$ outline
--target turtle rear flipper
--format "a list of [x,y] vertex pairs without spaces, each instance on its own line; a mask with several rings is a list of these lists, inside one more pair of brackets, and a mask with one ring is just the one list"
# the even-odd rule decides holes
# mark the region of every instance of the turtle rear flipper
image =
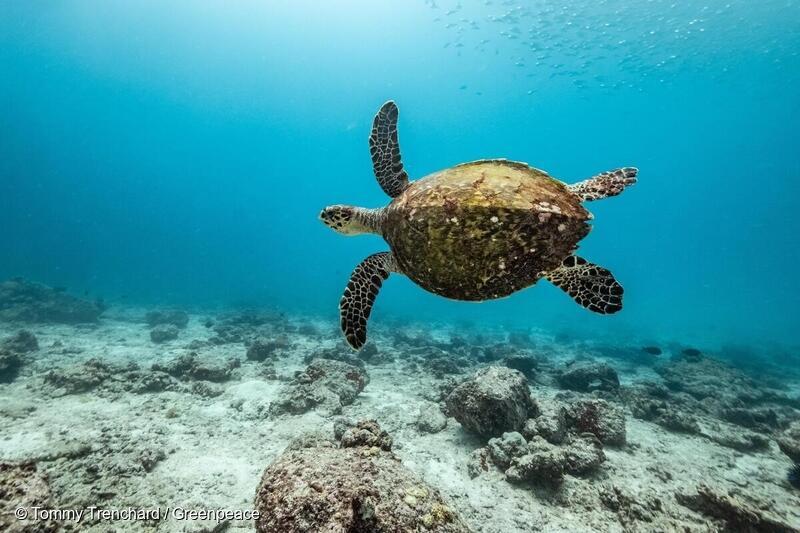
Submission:
[[355,350],[359,350],[366,343],[367,335],[367,323],[375,300],[384,280],[386,280],[391,272],[397,270],[393,256],[390,252],[380,252],[372,255],[363,260],[354,270],[340,300],[340,314],[341,328],[349,345]]
[[614,314],[622,309],[623,288],[616,280],[610,271],[576,256],[570,256],[564,260],[561,267],[550,272],[545,275],[548,280],[568,294],[581,306],[599,314]]
[[601,173],[591,178],[568,186],[569,190],[581,198],[582,201],[592,201],[618,195],[628,186],[637,183],[637,177],[638,169],[633,167],[626,167]]

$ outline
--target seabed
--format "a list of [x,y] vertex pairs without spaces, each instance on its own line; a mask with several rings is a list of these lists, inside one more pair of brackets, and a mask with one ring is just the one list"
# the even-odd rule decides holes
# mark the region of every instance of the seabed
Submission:
[[[373,324],[369,346],[357,354],[347,348],[335,323],[308,316],[259,311],[189,312],[112,306],[91,323],[0,322],[2,382],[0,394],[0,499],[4,506],[35,505],[51,509],[251,510],[259,506],[257,491],[270,464],[310,449],[312,457],[325,458],[326,450],[354,448],[357,457],[389,457],[421,485],[404,489],[400,511],[423,524],[418,531],[530,532],[627,531],[799,531],[800,493],[786,478],[800,445],[800,382],[796,375],[754,377],[725,362],[725,354],[706,354],[675,343],[656,356],[636,346],[612,346],[561,338],[537,331],[470,330],[444,324],[411,326]],[[40,530],[109,531],[253,531],[255,521],[217,516],[194,519],[168,514],[123,521],[62,517],[39,521]],[[491,400],[470,398],[488,374],[525,388],[532,400],[505,402],[510,410],[493,421],[501,425],[522,417],[516,432],[479,435],[482,420],[468,422],[470,403]],[[0,520],[3,531],[23,531],[33,523],[4,515]],[[324,493],[327,481],[305,480]]]

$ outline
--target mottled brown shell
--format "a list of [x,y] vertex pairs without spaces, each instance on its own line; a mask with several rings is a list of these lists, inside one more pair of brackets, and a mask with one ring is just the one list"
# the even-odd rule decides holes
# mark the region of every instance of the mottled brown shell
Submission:
[[438,295],[459,300],[483,300],[503,297],[533,284],[546,272],[557,268],[565,258],[573,253],[578,243],[589,231],[589,214],[563,183],[526,164],[503,160],[482,160],[456,166],[430,175],[413,183],[387,207],[383,233],[392,250],[399,269],[417,284]]

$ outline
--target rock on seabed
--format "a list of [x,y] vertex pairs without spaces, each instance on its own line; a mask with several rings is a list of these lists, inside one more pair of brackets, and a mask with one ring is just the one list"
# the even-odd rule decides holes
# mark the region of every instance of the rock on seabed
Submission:
[[506,367],[492,366],[479,371],[456,387],[446,398],[446,403],[449,413],[468,431],[487,439],[508,432],[521,430],[528,418],[537,414],[538,410],[530,395],[527,378],[520,372]]
[[[256,531],[263,533],[317,533],[321,532],[378,533],[413,532],[448,533],[468,533],[469,529],[439,492],[405,467],[392,452],[377,446],[359,445],[351,441],[344,447],[333,447],[330,441],[312,441],[307,446],[286,451],[265,470],[256,493],[255,506],[260,515],[256,522]],[[364,432],[374,431],[378,440],[385,440],[386,436],[374,421],[363,421],[354,426]],[[370,443],[374,439],[359,439],[364,443]]]

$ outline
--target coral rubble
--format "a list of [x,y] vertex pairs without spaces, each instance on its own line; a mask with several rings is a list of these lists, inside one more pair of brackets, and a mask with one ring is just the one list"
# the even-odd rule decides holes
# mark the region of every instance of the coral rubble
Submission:
[[367,375],[361,368],[338,361],[327,359],[315,359],[304,371],[297,374],[286,392],[284,397],[271,405],[270,410],[272,414],[277,415],[286,413],[293,414],[300,414],[318,406],[332,414],[340,413],[343,406],[351,404],[367,384],[369,379]]

